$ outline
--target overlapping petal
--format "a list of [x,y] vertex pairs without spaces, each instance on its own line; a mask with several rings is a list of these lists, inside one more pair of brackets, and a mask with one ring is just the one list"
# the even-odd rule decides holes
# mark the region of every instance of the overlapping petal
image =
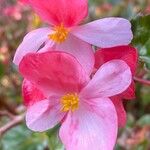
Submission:
[[111,18],[106,18],[95,21],[92,22],[81,26],[74,27],[72,31],[72,35],[73,34],[79,38],[91,44],[101,48],[105,47],[110,47],[122,45],[126,45],[130,43],[133,37],[131,29],[131,25],[129,21],[125,19],[121,18],[109,17]]
[[31,106],[27,109],[26,117],[26,121],[28,128],[29,128],[34,131],[37,131],[42,132],[48,130],[50,128],[52,128],[60,122],[63,118],[65,114],[60,112],[60,106],[58,102],[58,99],[48,100],[49,99],[45,99],[43,100],[38,102]]
[[88,1],[86,0],[29,0],[29,1],[31,5],[40,16],[46,21],[51,24],[55,25],[59,25],[62,23],[67,27],[73,26],[78,24],[87,16],[88,10]]
[[135,99],[136,95],[135,94],[135,84],[133,80],[130,85],[127,90],[126,90],[122,93],[117,96],[124,98],[122,99],[125,99],[131,100]]
[[[91,45],[99,47],[110,47],[129,44],[133,37],[131,29],[131,24],[126,19],[120,18],[107,18],[95,21],[79,27],[75,26],[78,24],[86,17],[88,8],[88,0],[29,0],[25,2],[30,4],[41,17],[50,24],[55,26],[62,25],[69,31],[69,35],[64,43],[55,43],[48,39],[48,35],[52,32],[51,28],[44,28],[38,29],[26,35],[23,41],[17,50],[14,60],[15,64],[19,65],[19,70],[25,79],[22,86],[24,100],[27,107],[26,121],[29,128],[34,131],[39,131],[41,132],[53,127],[63,119],[62,126],[60,130],[60,137],[67,150],[78,150],[82,149],[89,150],[93,149],[98,150],[112,150],[115,144],[117,133],[118,121],[120,126],[124,126],[126,119],[126,114],[123,107],[122,101],[117,97],[107,98],[112,96],[117,95],[125,91],[124,95],[130,97],[133,93],[133,87],[129,87],[132,80],[132,76],[135,72],[135,63],[134,58],[137,62],[137,53],[130,52],[135,48],[125,46],[121,46],[116,49],[114,48],[110,48],[113,53],[107,54],[108,49],[96,53],[96,63],[96,67],[99,68],[91,80],[89,78],[94,67],[94,57]],[[60,100],[63,95],[69,93],[77,93],[79,96],[79,109],[74,112],[62,113]],[[123,51],[122,53],[117,54],[118,49],[122,50],[127,49],[127,52]],[[97,59],[102,59],[98,62]]]
[[89,75],[92,73],[94,66],[95,61],[94,56],[94,52],[91,45],[85,42],[70,34],[67,40],[63,43],[55,45],[55,47],[54,48],[71,54],[76,57],[76,58],[85,70]]
[[124,108],[122,99],[118,97],[111,97],[111,99],[115,107],[117,113],[118,119],[118,126],[120,127],[124,127],[126,123],[126,112]]
[[126,114],[123,104],[123,99],[129,99],[127,100],[134,99],[135,97],[135,88],[133,80],[131,84],[128,88],[128,89],[121,93],[121,94],[111,97],[111,99],[115,106],[117,112],[118,118],[118,123],[119,127],[124,127],[126,123]]
[[[97,68],[97,69],[102,65],[107,62],[114,59],[120,59],[126,62],[130,68],[132,75],[134,75],[136,70],[138,58],[138,54],[136,49],[134,47],[128,46],[117,46],[119,47],[105,48],[101,49],[97,51],[96,50],[95,57],[95,68]],[[123,103],[122,99],[134,99],[135,97],[135,90],[134,81],[132,81],[132,82],[128,88],[128,89],[123,92],[120,94],[113,97],[111,97],[111,99],[113,102],[116,108],[118,117],[118,123],[120,127],[123,127],[125,125],[126,121],[126,113],[125,111],[122,103]]]
[[90,106],[86,108],[81,108],[80,110],[73,113],[69,113],[66,119],[63,123],[60,129],[60,137],[67,150],[92,150],[90,149],[99,150],[112,150],[115,144],[117,133],[117,118],[115,109],[112,103],[109,99],[100,99],[98,98],[93,101],[97,101],[94,106]]
[[48,35],[51,31],[51,29],[49,28],[44,27],[46,28],[40,28],[32,31],[25,36],[22,42],[19,46],[17,50],[16,51],[13,62],[17,65],[19,64],[23,57],[24,56],[27,54],[31,52],[37,52],[42,44],[48,40]]
[[20,73],[24,76],[23,77],[32,82],[47,96],[58,94],[64,95],[63,94],[65,93],[76,92],[78,93],[81,89],[82,87],[86,85],[89,80],[89,76],[87,75],[82,67],[74,57],[66,53],[62,52],[52,52],[48,51],[50,52],[31,54],[29,54],[24,57],[19,66]]
[[[138,53],[136,49],[134,47],[130,46],[119,46],[117,47],[107,48],[101,49],[97,51],[96,50],[95,57],[95,68],[97,69],[102,65],[107,62],[114,59],[120,59],[126,62],[130,68],[132,73],[132,75],[134,75],[136,70],[138,59]],[[127,90],[122,93],[121,94],[120,96],[124,97],[126,99],[134,99],[135,97],[135,90],[134,83],[133,80],[130,86]]]
[[29,81],[25,79],[24,80],[22,84],[22,94],[24,102],[24,104],[28,107],[32,105],[37,102],[45,99],[45,97],[41,91],[32,83]]
[[138,53],[136,49],[134,47],[130,46],[116,46],[118,47],[106,48],[100,49],[96,51],[95,56],[95,68],[97,68],[97,69],[102,65],[107,62],[114,59],[120,59],[126,62],[130,68],[133,75],[135,74],[135,72],[137,65],[138,57]]
[[121,93],[127,89],[131,83],[132,77],[131,72],[129,67],[124,61],[116,59],[108,62],[102,65],[98,70],[92,79],[85,88],[81,92],[83,96],[88,97],[97,97],[95,96],[102,97],[110,97]]

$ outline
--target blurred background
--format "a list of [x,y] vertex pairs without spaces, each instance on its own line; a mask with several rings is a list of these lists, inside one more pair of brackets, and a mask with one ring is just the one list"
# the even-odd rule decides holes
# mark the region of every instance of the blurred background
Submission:
[[[24,4],[20,3],[15,0],[0,0],[0,150],[64,150],[57,136],[57,133],[59,126],[57,126],[52,130],[45,133],[34,133],[27,129],[24,122],[24,116],[25,108],[22,103],[21,90],[22,77],[18,74],[17,69],[13,63],[12,65],[12,60],[16,49],[26,33],[30,31],[43,25],[40,19],[29,7]],[[120,129],[117,144],[115,150],[150,150],[150,14],[150,0],[89,0],[89,15],[85,22],[88,22],[97,19],[110,16],[120,16],[126,18],[130,20],[133,26],[134,38],[132,43],[139,51],[140,56],[139,59],[139,63],[136,75],[137,79],[136,84],[136,99],[131,101],[124,100],[124,105],[128,115],[127,124],[125,128]]]

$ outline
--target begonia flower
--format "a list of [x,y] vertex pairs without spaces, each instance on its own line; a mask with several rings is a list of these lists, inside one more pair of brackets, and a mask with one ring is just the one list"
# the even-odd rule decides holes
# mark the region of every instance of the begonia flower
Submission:
[[[93,51],[91,45],[99,47],[110,47],[120,45],[125,45],[130,43],[133,37],[131,29],[131,25],[129,21],[123,18],[111,17],[98,20],[84,25],[78,26],[79,23],[87,16],[88,12],[88,0],[28,0],[28,2],[31,6],[42,19],[48,23],[49,23],[49,27],[45,27],[37,29],[27,34],[18,48],[15,55],[14,59],[14,63],[18,65],[21,60],[23,56],[30,52],[40,52],[47,51],[49,48],[57,50],[58,49],[74,55],[83,67],[87,67],[86,71],[90,74],[92,72],[91,67],[93,69],[94,61]],[[90,63],[93,66],[89,66],[89,62],[89,61],[93,62],[93,63]]]
[[64,52],[52,51],[41,53],[34,53],[28,54],[24,57],[19,65],[19,70],[25,79],[23,83],[23,94],[25,103],[27,107],[26,120],[27,127],[32,130],[41,132],[52,128],[59,123],[61,123],[59,134],[61,140],[67,150],[113,150],[117,136],[118,124],[116,111],[114,105],[108,97],[114,96],[121,93],[127,89],[131,83],[132,74],[131,74],[130,67],[122,60],[116,59],[108,62],[102,65],[91,79],[83,67],[74,56]]
[[[95,54],[95,68],[98,69],[105,63],[111,60],[116,59],[120,59],[126,62],[130,68],[133,76],[135,75],[138,59],[138,52],[134,47],[128,46],[117,46],[119,47],[108,48],[97,50]],[[111,97],[111,99],[114,104],[115,105],[118,117],[118,123],[120,127],[121,127],[125,126],[126,122],[126,113],[123,105],[123,101],[124,99],[131,100],[135,98],[135,90],[134,81],[132,81],[132,82],[128,89],[122,93],[118,95]]]
[[25,3],[29,3],[29,0],[19,0],[20,2]]

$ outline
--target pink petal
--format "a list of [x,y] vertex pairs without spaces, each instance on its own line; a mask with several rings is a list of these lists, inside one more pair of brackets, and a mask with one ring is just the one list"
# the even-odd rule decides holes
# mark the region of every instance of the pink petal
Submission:
[[117,118],[115,109],[112,103],[109,99],[95,99],[93,100],[98,102],[94,105],[88,108],[82,108],[77,111],[73,113],[68,114],[67,118],[66,119],[62,125],[60,129],[60,137],[67,150],[113,150],[114,145],[115,145],[117,134],[117,126],[118,126],[117,122]]
[[[134,75],[137,67],[138,59],[138,52],[134,47],[128,46],[117,46],[119,47],[107,48],[101,49],[97,51],[96,50],[95,57],[95,68],[97,68],[97,69],[102,65],[107,62],[114,59],[120,59],[126,62],[130,68],[132,73],[132,75]],[[118,96],[121,97],[125,99],[134,99],[135,97],[135,91],[134,82],[133,80],[129,88]]]
[[50,48],[54,47],[55,43],[55,42],[49,39],[47,42],[46,41],[44,47],[40,48],[38,51],[38,53],[42,53],[45,52],[54,50]]
[[37,102],[45,99],[45,97],[41,91],[33,84],[29,81],[25,79],[24,80],[22,86],[22,93],[24,101],[24,104],[28,107],[32,105]]
[[60,112],[60,106],[57,104],[56,103],[57,100],[53,100],[53,102],[49,100],[45,99],[45,100],[40,101],[31,106],[27,109],[26,117],[26,121],[28,128],[29,128],[34,131],[37,131],[42,132],[54,127],[56,125],[63,119],[64,115],[64,114]]
[[52,52],[48,51],[50,52],[31,54],[29,54],[24,57],[19,66],[20,73],[24,76],[23,77],[32,82],[41,90],[43,91],[46,96],[63,94],[67,92],[77,92],[77,94],[84,85],[89,81],[89,77],[85,72],[82,67],[78,62],[73,56],[63,52]]
[[122,98],[123,99],[131,100],[135,99],[136,95],[135,94],[135,84],[133,80],[127,90],[120,94],[118,96]]
[[27,4],[29,3],[29,0],[18,0],[21,2]]
[[76,58],[85,70],[87,73],[88,74],[90,75],[93,70],[95,61],[94,58],[94,52],[91,45],[81,40],[70,34],[68,38],[64,43],[55,45],[55,47],[53,47],[57,50],[60,50],[71,54],[76,57]]
[[82,21],[87,15],[88,9],[88,1],[86,0],[30,0],[30,3],[31,5],[40,16],[46,21],[53,24],[54,25],[59,25],[62,23],[66,26],[68,27],[76,25]]
[[112,101],[115,106],[116,111],[117,113],[118,119],[118,123],[119,127],[124,127],[126,124],[126,112],[123,105],[123,101],[117,96],[115,96],[111,98]]
[[134,75],[137,67],[138,59],[138,52],[134,47],[130,46],[117,46],[119,47],[106,48],[100,49],[96,51],[95,56],[95,66],[97,69],[103,64],[111,60],[116,59],[120,59],[126,62],[130,68],[133,75]]
[[106,18],[95,21],[79,27],[75,27],[72,32],[74,35],[83,40],[89,43],[98,47],[110,47],[122,45],[126,45],[130,43],[133,37],[131,29],[131,25],[129,21],[125,19],[121,18],[109,17],[111,18]]
[[19,46],[15,54],[13,62],[17,65],[19,65],[19,64],[23,57],[24,56],[28,53],[31,52],[37,52],[41,45],[47,40],[48,40],[48,36],[47,35],[51,32],[50,28],[40,28],[38,29],[33,31],[27,34],[24,38],[22,42]]
[[108,62],[102,65],[98,70],[92,79],[88,84],[82,91],[81,94],[86,97],[108,97],[116,95],[121,93],[127,89],[131,83],[132,76],[131,73],[129,66],[123,61],[121,60],[117,60],[117,59]]

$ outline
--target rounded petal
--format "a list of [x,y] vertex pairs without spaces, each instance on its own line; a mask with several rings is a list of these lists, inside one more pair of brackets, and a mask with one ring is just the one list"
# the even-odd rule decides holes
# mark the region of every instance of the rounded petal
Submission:
[[111,60],[116,59],[120,59],[126,62],[130,68],[133,75],[134,75],[136,70],[138,59],[138,52],[134,47],[130,46],[117,46],[119,47],[105,48],[101,49],[96,51],[95,56],[95,68],[97,68],[97,69],[103,64]]
[[120,127],[124,127],[126,124],[126,112],[123,105],[123,100],[122,100],[117,96],[115,96],[111,98],[112,101],[115,107],[117,113],[118,119],[118,126]]
[[88,1],[86,0],[30,0],[30,3],[31,5],[40,16],[46,21],[51,24],[56,25],[60,25],[62,22],[66,27],[70,27],[76,25],[82,21],[87,15],[88,11]]
[[76,92],[78,93],[89,80],[89,76],[87,75],[82,67],[78,62],[73,56],[63,52],[54,52],[48,51],[50,52],[31,54],[29,54],[24,57],[19,66],[19,70],[23,77],[35,84],[46,96],[62,94],[70,92]]
[[24,80],[22,86],[22,93],[24,101],[24,104],[28,107],[32,105],[37,102],[45,99],[45,97],[41,91],[32,83],[29,81],[25,79]]
[[[114,59],[120,59],[126,62],[130,68],[132,73],[132,75],[134,75],[137,67],[138,59],[138,52],[134,47],[128,46],[117,46],[119,47],[107,48],[101,49],[97,51],[96,50],[95,57],[95,68],[97,68],[97,69],[102,65],[107,62]],[[135,97],[135,92],[134,81],[132,81],[132,82],[128,89],[119,95],[119,96],[124,98],[127,99],[134,99]]]
[[108,97],[116,95],[121,93],[127,89],[131,83],[132,77],[131,72],[129,67],[124,61],[116,59],[108,62],[102,65],[95,74],[91,81],[88,84],[81,92],[81,95],[85,97]]
[[76,57],[76,58],[85,70],[89,76],[92,72],[94,67],[95,60],[94,59],[94,52],[91,45],[81,40],[70,34],[68,38],[64,43],[55,45],[55,47],[54,48],[71,54]]
[[60,107],[57,103],[56,105],[55,99],[53,102],[49,100],[45,99],[43,100],[38,102],[31,106],[27,109],[26,118],[26,123],[28,127],[29,128],[34,131],[37,131],[42,132],[54,127],[56,125],[62,120],[65,114],[60,112]]
[[33,52],[37,52],[44,42],[48,40],[48,35],[51,31],[50,28],[40,28],[38,29],[37,29],[27,34],[24,38],[22,42],[19,46],[15,54],[13,61],[16,65],[20,65],[19,64],[23,57],[24,56],[28,53]]
[[117,117],[116,112],[114,106],[110,100],[105,98],[103,99],[95,99],[95,101],[97,101],[96,105],[91,105],[88,107],[82,108],[73,113],[69,113],[66,119],[63,123],[60,129],[60,137],[67,150],[92,150],[90,149],[97,150],[113,150],[113,148],[115,144],[117,136],[117,128],[118,126],[117,121]]
[[131,100],[135,99],[136,95],[135,94],[135,84],[133,80],[130,85],[127,90],[126,90],[122,93],[117,96],[121,97],[123,99]]
[[121,18],[109,17],[111,18],[106,18],[95,21],[78,27],[75,27],[72,32],[74,35],[83,40],[95,46],[104,48],[109,47],[117,46],[122,45],[128,45],[131,41],[133,37],[133,35],[131,29],[131,25],[129,21],[125,19]]

